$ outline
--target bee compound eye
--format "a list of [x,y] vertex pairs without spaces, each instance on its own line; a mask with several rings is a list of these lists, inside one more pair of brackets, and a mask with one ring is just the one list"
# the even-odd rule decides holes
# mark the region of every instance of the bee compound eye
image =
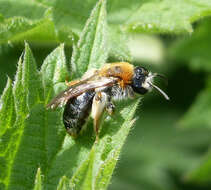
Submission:
[[139,67],[137,70],[138,75],[139,74],[142,74],[144,72],[143,68]]
[[137,77],[140,76],[144,76],[142,75],[147,76],[149,74],[148,70],[143,67],[139,66],[137,66],[134,71],[134,72]]

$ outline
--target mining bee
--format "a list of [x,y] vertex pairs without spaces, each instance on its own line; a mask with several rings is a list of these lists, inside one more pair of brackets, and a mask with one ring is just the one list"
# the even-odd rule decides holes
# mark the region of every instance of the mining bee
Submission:
[[156,73],[153,74],[143,67],[139,66],[134,66],[127,62],[117,62],[115,63],[108,63],[103,66],[99,69],[93,69],[86,72],[83,76],[81,80],[77,80],[70,82],[66,82],[68,87],[68,88],[56,96],[46,107],[53,109],[59,106],[65,105],[63,116],[63,122],[66,129],[69,134],[74,137],[77,137],[82,130],[87,118],[91,111],[91,116],[94,121],[94,129],[96,133],[96,138],[98,138],[99,126],[99,121],[102,114],[105,109],[110,115],[114,112],[115,106],[113,101],[118,100],[130,98],[134,98],[135,93],[142,94],[142,95],[153,89],[155,89],[159,92],[168,100],[170,100],[166,93],[162,91],[159,87],[152,83],[155,77],[162,77],[164,76]]

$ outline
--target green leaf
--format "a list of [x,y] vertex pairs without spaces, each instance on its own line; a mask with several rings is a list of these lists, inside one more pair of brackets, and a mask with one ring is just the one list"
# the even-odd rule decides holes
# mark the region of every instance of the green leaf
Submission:
[[72,69],[74,76],[79,77],[88,69],[93,68],[98,68],[103,65],[106,61],[108,52],[106,42],[107,38],[106,34],[107,30],[106,11],[106,0],[100,0],[92,11],[92,12],[85,26],[78,42],[74,47],[73,52],[71,63]]
[[55,27],[55,22],[54,24],[53,18],[52,5],[47,5],[39,3],[35,1],[20,1],[13,0],[9,1],[0,1],[0,12],[2,15],[0,22],[0,43],[6,43],[17,42],[26,40],[38,43],[53,43],[58,42],[65,41],[70,44],[72,43],[71,40],[72,36],[74,36],[70,27],[66,24],[59,27]]
[[41,172],[40,168],[38,168],[35,180],[35,183],[34,190],[42,190],[42,179]]
[[210,183],[211,171],[211,152],[209,151],[205,157],[204,156],[202,160],[201,158],[201,163],[197,165],[197,169],[196,167],[192,172],[190,172],[186,175],[186,179],[196,184],[204,185],[205,183],[205,185]]
[[[71,44],[71,37],[80,34],[93,6],[96,2],[96,0],[86,0],[82,2],[71,0],[55,0],[50,2],[45,0],[29,1],[24,0],[24,1],[11,0],[9,1],[1,1],[0,3],[1,23],[0,21],[1,43],[22,41],[26,39],[35,42],[58,42],[65,41]],[[167,0],[160,1],[152,0],[150,2],[142,0],[120,1],[122,0],[114,1],[109,0],[108,2],[109,24],[111,24],[112,28],[120,28],[130,32],[171,33],[187,33],[193,32],[192,23],[206,16],[211,15],[211,5],[209,0],[190,0],[192,1],[175,0],[171,2]]]
[[[210,78],[208,78],[206,88],[200,92],[195,101],[191,106],[185,115],[181,119],[179,124],[183,127],[190,128],[206,128],[210,129],[211,127],[211,121],[210,117],[211,111],[211,103],[210,105],[211,99],[211,85]],[[206,156],[201,159],[201,162],[193,169],[186,175],[187,180],[197,184],[206,184],[210,182],[211,170],[211,151],[209,150]]]
[[173,43],[170,53],[171,53],[172,58],[177,60],[181,62],[185,62],[189,64],[190,68],[197,71],[201,71],[210,72],[211,70],[211,56],[210,52],[211,44],[211,39],[210,35],[211,29],[211,19],[209,18],[206,19],[199,23],[195,30],[195,31],[191,37],[191,38],[188,37],[180,39]]
[[128,37],[125,32],[124,32],[118,28],[113,27],[109,27],[108,32],[109,37],[108,38],[109,52],[109,56],[116,61],[126,61],[131,62],[132,59],[129,48],[128,47]]
[[8,149],[12,135],[14,131],[14,126],[16,114],[14,103],[14,97],[12,89],[12,83],[10,79],[8,78],[7,84],[1,97],[0,104],[0,172],[1,170],[0,177],[0,187],[5,186],[5,182],[8,174],[10,152],[9,153]]
[[[32,0],[20,0],[22,1],[14,0],[1,0],[0,3],[0,12],[5,18],[9,18],[14,16],[18,16],[28,18],[35,20],[37,19],[41,19],[46,10],[46,6],[43,6],[43,5]],[[33,11],[33,12],[31,11],[32,9]]]
[[11,127],[14,123],[15,118],[15,114],[14,99],[12,88],[12,81],[8,78],[6,87],[5,88],[0,100],[0,135],[4,133],[5,130]]
[[[22,113],[21,106],[20,107],[21,102],[17,101],[16,103],[17,97],[15,94],[16,91],[14,89],[15,87],[19,86],[19,90],[20,88],[21,81],[19,83],[15,79],[14,87],[13,86],[14,101],[15,99],[14,105],[9,105],[12,107],[9,109],[14,109],[14,112],[16,112],[16,116],[14,119],[14,123],[11,123],[11,126],[3,125],[1,126],[1,130],[5,132],[0,134],[2,135],[0,136],[1,140],[0,145],[1,143],[1,157],[0,155],[1,161],[1,168],[2,170],[0,180],[4,187],[8,184],[8,180],[10,173],[11,167],[15,152],[15,149],[17,145],[17,141],[12,140],[13,138],[17,139],[18,135],[20,131],[20,126],[18,131],[17,126],[17,119],[15,118],[19,118],[19,123],[21,126],[21,121],[22,115],[18,114]],[[19,78],[21,80],[22,75],[22,61],[20,58],[18,65],[18,70],[16,75],[16,79]],[[6,104],[7,106],[6,100],[5,102],[1,102],[3,108]],[[7,113],[1,111],[1,115],[3,116]],[[21,98],[18,98],[18,100],[21,100]],[[26,97],[24,96],[22,98],[23,99]],[[3,97],[2,95],[2,101],[3,99],[4,95]]]
[[[191,38],[180,39],[174,43],[171,49],[171,56],[178,61],[188,64],[191,69],[195,71],[202,71],[206,72],[207,76],[205,75],[206,79],[206,83],[204,88],[198,93],[194,101],[190,107],[180,120],[179,123],[180,126],[191,130],[198,129],[211,129],[211,121],[210,117],[211,111],[211,90],[210,73],[211,69],[210,54],[210,47],[211,40],[210,36],[211,26],[211,22],[210,18],[205,19],[197,25],[196,29]],[[211,153],[210,148],[206,155],[201,158],[199,163],[189,171],[186,174],[185,179],[190,183],[201,185],[205,185],[210,184],[211,170]],[[210,131],[207,133],[210,134]]]
[[[44,89],[47,91],[49,86],[43,86],[40,74],[37,70],[34,58],[28,44],[26,44],[24,55],[19,59],[18,69],[13,89],[13,91],[6,90],[2,98],[2,108],[6,108],[6,107],[9,102],[9,93],[13,92],[15,101],[16,115],[15,121],[12,127],[6,128],[4,133],[0,136],[1,139],[8,137],[6,142],[2,141],[0,145],[5,149],[1,149],[1,159],[4,164],[1,168],[3,168],[2,176],[0,176],[1,183],[8,189],[31,189],[35,180],[35,175],[38,167],[42,168],[43,174],[47,172],[50,166],[50,164],[60,148],[64,139],[64,131],[60,129],[61,123],[61,110],[53,112],[46,111],[44,97]],[[65,65],[65,59],[63,45],[62,45],[49,55],[44,64],[42,72],[43,76],[48,73],[55,84],[59,83],[67,72]],[[45,77],[42,77],[44,85],[47,84]],[[12,109],[12,100],[10,103],[11,108],[7,110]],[[11,116],[7,118],[9,122]],[[44,67],[48,63],[48,67]],[[57,68],[55,70],[51,68]],[[1,110],[5,112],[4,109]]]
[[[104,123],[102,127],[106,130],[105,131],[104,142],[100,143],[96,146],[96,155],[94,160],[93,161],[94,167],[93,171],[93,175],[97,177],[94,179],[94,183],[95,189],[106,189],[109,183],[112,176],[113,171],[119,158],[120,153],[123,145],[136,119],[134,119],[134,115],[140,100],[132,100],[130,101],[126,101],[120,105],[120,103],[116,105],[120,106],[119,107],[119,113],[116,113],[116,114],[109,123]],[[117,133],[114,128],[112,132],[111,128],[115,127],[115,123],[117,123],[120,127],[120,129]],[[108,135],[106,135],[110,133],[112,134],[112,138]]]
[[[111,117],[105,114],[102,119],[102,127],[100,133],[100,139],[98,143],[95,142],[95,137],[93,133],[93,122],[88,120],[86,133],[75,139],[66,134],[62,122],[62,109],[52,110],[46,110],[46,105],[52,97],[65,88],[64,81],[68,74],[64,52],[64,45],[58,46],[45,60],[39,72],[38,70],[33,55],[27,43],[25,43],[25,50],[19,61],[14,84],[13,87],[10,80],[1,99],[1,108],[0,116],[2,119],[8,109],[8,117],[5,121],[10,127],[0,126],[3,132],[0,133],[0,139],[7,137],[6,141],[0,141],[0,146],[3,147],[0,153],[0,161],[4,164],[0,166],[3,171],[0,176],[0,187],[9,190],[17,189],[26,190],[34,188],[53,189],[69,189],[69,179],[72,185],[79,189],[85,187],[89,189],[105,189],[108,185],[120,153],[121,149],[130,130],[135,120],[133,118],[137,106],[139,102],[137,99],[118,103],[116,113]],[[73,59],[78,73],[72,73],[78,77],[83,74],[86,70],[94,67],[98,68],[105,63],[107,56],[108,48],[106,42],[107,33],[105,0],[100,0],[97,4],[88,20],[80,39],[78,43],[78,47],[74,51]],[[81,60],[87,60],[82,67]],[[43,179],[40,171],[42,171]]]
[[27,93],[27,102],[29,109],[32,108],[33,105],[43,100],[43,89],[41,83],[40,75],[37,70],[35,61],[32,53],[27,43],[25,45],[25,52],[23,62],[22,79],[22,84],[24,88],[25,92],[26,95]]
[[[59,92],[60,92],[65,89],[66,85],[65,87],[64,81],[66,78],[68,74],[64,52],[64,45],[62,44],[51,53],[50,53],[44,61],[44,62],[41,68],[42,82],[44,89],[45,105]],[[44,116],[45,118],[45,149],[47,152],[47,161],[49,167],[54,158],[61,147],[64,139],[65,133],[62,122],[62,111],[63,110],[59,109],[55,111],[46,111]],[[49,168],[45,169],[48,170]],[[44,170],[41,171],[45,172]]]
[[211,128],[211,121],[210,117],[211,111],[211,85],[210,78],[208,78],[206,88],[200,92],[196,98],[195,102],[194,102],[186,113],[183,117],[180,122],[180,125],[184,127],[204,127]]
[[[161,1],[153,0],[149,1],[131,0],[127,0],[123,1],[119,0],[114,1],[110,0],[108,2],[108,18],[109,24],[116,26],[123,25],[123,28],[130,32],[138,32],[167,33],[189,33],[193,31],[191,24],[196,21],[206,16],[211,15],[211,5],[209,0],[193,0],[189,1],[177,0],[171,1],[165,0]],[[53,6],[54,17],[54,21],[58,27],[63,26],[69,23],[69,27],[77,34],[82,30],[82,27],[86,20],[96,0],[87,1],[80,2],[72,0],[66,0],[58,1],[60,0],[55,0],[54,3],[43,0],[39,0],[45,4]]]
[[70,29],[75,33],[78,34],[82,31],[83,27],[86,22],[86,21],[89,16],[92,9],[95,5],[97,1],[98,0],[86,0],[82,1],[72,0],[54,0],[54,3],[44,0],[41,1],[49,5],[50,3],[53,8],[53,19],[55,24],[58,29],[63,27],[66,26]]
[[[13,169],[13,165],[17,150],[20,143],[20,138],[21,138],[24,126],[24,121],[29,113],[29,109],[35,104],[35,101],[39,100],[41,96],[40,91],[40,86],[38,72],[37,73],[33,57],[30,50],[26,44],[25,52],[23,57],[23,61],[21,57],[18,65],[18,70],[16,76],[16,78],[13,89],[15,103],[16,115],[15,121],[11,127],[5,129],[5,133],[2,134],[2,137],[8,137],[7,143],[5,144],[2,157],[5,158],[5,165],[7,166],[7,170],[4,170],[4,175],[2,179],[5,186],[8,186],[9,182],[11,179],[11,174]],[[11,139],[16,139],[15,141]]]
[[140,5],[130,17],[124,25],[125,29],[131,32],[142,32],[165,33],[177,34],[182,33],[193,33],[192,23],[206,16],[211,15],[211,4],[209,0],[194,0],[188,1],[178,0],[172,1],[166,0],[160,1],[155,0],[148,2],[140,3]]
[[26,115],[28,112],[26,104],[26,97],[27,95],[23,92],[25,92],[24,89],[22,82],[23,78],[23,60],[22,60],[24,55],[21,55],[21,57],[19,59],[17,70],[16,74],[13,88],[14,96],[15,101],[16,111],[19,112],[19,116],[16,117],[22,117],[22,114]]
[[53,23],[52,19],[52,12],[51,7],[46,6],[41,4],[34,1],[20,1],[13,0],[9,1],[0,1],[0,11],[2,14],[2,18],[0,22],[0,43],[17,42],[21,41],[28,40],[39,43],[44,43],[42,42],[48,43],[57,42],[61,38],[65,38],[61,34],[62,32],[58,30],[56,34],[54,23]]
[[67,177],[63,176],[60,180],[59,184],[57,188],[57,190],[69,190],[70,189],[69,184],[69,179],[68,181]]
[[[165,105],[163,101],[158,105],[159,98],[155,100],[157,103],[151,101],[147,101],[147,96],[146,99],[144,97],[144,106],[137,110],[137,116],[141,116],[137,120],[128,137],[127,142],[122,150],[120,159],[114,172],[111,182],[112,182],[108,189],[114,190],[117,189],[141,189],[145,190],[154,189],[158,190],[171,189],[181,189],[181,185],[175,184],[175,179],[179,181],[179,183],[187,187],[200,189],[200,186],[196,186],[194,182],[188,185],[187,181],[183,181],[184,174],[185,174],[199,164],[208,144],[210,143],[210,130],[197,128],[193,129],[180,130],[177,126],[178,121],[184,113],[185,110],[169,109],[169,104]],[[169,172],[174,175],[178,175],[178,178],[172,178]]]
[[66,137],[61,151],[59,152],[57,157],[52,164],[52,166],[47,176],[48,180],[47,189],[52,189],[58,182],[58,177],[62,177],[64,175],[71,178],[71,187],[76,189],[84,187],[90,188],[91,185],[95,189],[99,189],[98,187],[105,189],[109,183],[111,176],[119,156],[119,153],[132,125],[135,120],[131,120],[138,104],[138,100],[128,101],[117,104],[116,114],[111,118],[107,118],[102,126],[102,130],[100,134],[100,140],[98,144],[93,144],[93,126],[92,122],[88,124],[87,129],[85,132],[87,134],[83,134],[75,140],[71,139],[71,137]]
[[64,53],[64,45],[62,44],[57,48],[45,59],[43,64],[41,68],[42,79],[43,87],[44,85],[44,90],[45,100],[47,104],[53,96],[63,89],[64,89],[65,86],[64,86],[63,82],[67,79],[68,75],[67,69],[65,56]]
[[[23,63],[20,59],[18,71],[14,88],[15,102],[19,103],[16,105],[17,111],[16,123],[15,124],[16,130],[13,135],[15,135],[16,139],[15,144],[12,140],[9,148],[14,148],[12,157],[11,155],[9,174],[7,184],[8,189],[13,189],[18,187],[22,187],[22,189],[26,189],[32,187],[34,178],[30,181],[31,180],[24,180],[24,176],[28,176],[32,175],[32,172],[37,170],[38,166],[32,164],[42,159],[42,152],[32,152],[36,149],[31,148],[34,146],[35,148],[40,146],[34,142],[37,141],[33,139],[33,135],[38,135],[37,137],[39,140],[39,128],[32,128],[37,126],[37,122],[38,124],[42,115],[37,113],[41,112],[41,107],[38,103],[43,99],[41,82],[32,53],[27,44],[25,46],[25,52],[23,58]],[[32,122],[32,117],[34,117],[34,123],[29,124],[31,120]],[[31,169],[27,169],[30,164],[32,167]],[[24,173],[19,171],[23,171],[24,169]]]
[[[60,31],[61,33],[65,31],[71,31],[75,33],[73,34],[80,34],[87,19],[90,13],[92,8],[97,1],[95,0],[84,0],[83,2],[71,0],[57,0],[53,3],[48,1],[42,0],[39,1],[42,2],[42,3],[49,6],[49,5],[53,7],[53,19],[56,26],[56,29]],[[127,37],[119,27],[115,25],[112,25],[112,27],[110,27],[108,43],[109,49],[109,53],[113,58],[117,58],[119,60],[131,60],[130,54],[126,45],[125,45],[127,41]],[[108,2],[109,6],[108,8],[110,11],[110,4],[112,4],[112,8],[114,3],[115,2],[110,3],[110,1]]]
[[32,21],[25,18],[19,17],[13,17],[15,18],[6,19],[1,23],[0,24],[0,39],[1,37],[0,43],[14,42],[17,42],[22,41],[27,39],[30,40],[38,42],[47,42],[55,38],[54,30],[54,26],[52,22],[48,19],[44,19],[39,21]]
[[118,108],[115,115],[111,118],[107,118],[102,125],[102,130],[100,134],[100,139],[99,143],[95,143],[92,147],[90,151],[89,155],[81,164],[71,179],[71,187],[78,189],[81,187],[85,189],[106,189],[108,185],[120,153],[121,149],[130,130],[135,120],[132,119],[139,102],[140,101],[134,100],[122,102],[117,104]]

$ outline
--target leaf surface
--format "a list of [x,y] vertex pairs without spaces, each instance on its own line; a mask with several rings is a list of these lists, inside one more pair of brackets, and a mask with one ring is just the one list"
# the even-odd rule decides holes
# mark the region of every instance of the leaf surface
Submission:
[[[1,99],[1,106],[0,117],[3,118],[9,109],[8,116],[0,126],[1,130],[0,139],[7,137],[6,141],[0,141],[0,146],[3,147],[0,154],[3,165],[0,166],[3,171],[0,176],[0,180],[2,188],[7,190],[18,189],[24,190],[33,189],[68,189],[70,184],[70,186],[78,189],[82,187],[89,189],[106,189],[108,185],[123,145],[134,122],[134,114],[139,102],[137,99],[118,103],[115,115],[111,117],[105,113],[102,119],[102,123],[99,142],[95,142],[95,136],[93,132],[93,123],[90,119],[87,124],[87,129],[82,135],[75,139],[66,134],[62,122],[62,107],[55,110],[46,110],[46,104],[59,92],[66,88],[64,81],[69,74],[65,57],[63,44],[50,53],[44,61],[40,71],[38,71],[34,57],[27,43],[25,43],[25,50],[19,59],[17,71],[14,84],[9,80]],[[76,65],[69,76],[81,76],[87,69],[94,68],[98,68],[103,65],[106,61],[108,53],[108,47],[106,42],[107,36],[106,9],[106,0],[101,0],[96,5],[89,18],[73,54],[72,63]]]
[[106,61],[108,52],[108,48],[106,43],[107,37],[107,30],[106,9],[106,1],[104,0],[100,0],[92,11],[90,17],[87,21],[80,38],[78,42],[74,47],[71,63],[73,73],[76,77],[80,77],[87,70],[91,68],[98,68],[103,65]]

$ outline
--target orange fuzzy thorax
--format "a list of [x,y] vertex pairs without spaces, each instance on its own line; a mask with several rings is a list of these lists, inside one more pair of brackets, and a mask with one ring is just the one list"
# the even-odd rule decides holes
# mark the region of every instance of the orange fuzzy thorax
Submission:
[[99,74],[100,76],[109,77],[116,77],[123,81],[123,85],[128,84],[130,84],[133,77],[134,71],[134,67],[133,65],[128,63],[129,62],[117,62],[115,63],[109,63],[104,65],[100,70]]

